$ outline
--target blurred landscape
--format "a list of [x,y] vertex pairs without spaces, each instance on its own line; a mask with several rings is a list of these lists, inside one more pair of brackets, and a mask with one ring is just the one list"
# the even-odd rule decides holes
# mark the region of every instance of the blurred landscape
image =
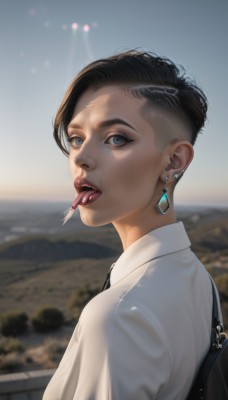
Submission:
[[[57,366],[83,307],[89,299],[95,295],[101,287],[107,271],[111,264],[118,258],[122,251],[121,243],[112,225],[98,228],[88,228],[81,223],[78,214],[67,224],[62,226],[63,214],[69,205],[64,203],[40,203],[12,202],[0,201],[0,330],[0,373],[15,372],[43,368],[53,368]],[[183,221],[192,243],[192,249],[213,276],[220,292],[225,328],[228,329],[228,208],[184,207],[177,207],[177,219]],[[9,322],[10,315],[22,313],[27,317],[26,328],[23,332],[11,334],[3,332],[3,320]],[[61,317],[59,321],[59,326],[45,326],[41,329],[37,329],[37,319],[43,317],[47,309],[58,312]]]

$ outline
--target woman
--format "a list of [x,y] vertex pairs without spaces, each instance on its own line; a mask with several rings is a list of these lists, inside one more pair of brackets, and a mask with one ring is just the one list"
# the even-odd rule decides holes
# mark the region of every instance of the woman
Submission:
[[71,84],[57,113],[54,128],[54,135],[58,145],[69,158],[70,168],[76,192],[76,197],[65,221],[70,217],[78,205],[83,223],[90,226],[101,226],[111,222],[119,234],[123,247],[123,253],[112,267],[109,288],[98,295],[85,307],[62,360],[44,394],[44,400],[185,400],[198,368],[209,347],[210,337],[212,297],[210,280],[205,269],[190,249],[190,243],[182,223],[177,223],[173,206],[173,192],[176,184],[183,175],[193,158],[193,145],[206,120],[207,101],[203,92],[192,82],[169,60],[145,52],[129,51],[106,59],[95,61],[83,69]]

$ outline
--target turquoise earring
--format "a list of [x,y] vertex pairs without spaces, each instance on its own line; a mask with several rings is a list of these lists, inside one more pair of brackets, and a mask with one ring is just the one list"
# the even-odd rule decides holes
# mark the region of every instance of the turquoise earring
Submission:
[[165,185],[163,189],[163,193],[158,202],[157,205],[159,212],[164,215],[165,214],[167,213],[171,206],[171,203],[168,196],[168,190],[167,185],[168,177],[166,177],[166,181]]

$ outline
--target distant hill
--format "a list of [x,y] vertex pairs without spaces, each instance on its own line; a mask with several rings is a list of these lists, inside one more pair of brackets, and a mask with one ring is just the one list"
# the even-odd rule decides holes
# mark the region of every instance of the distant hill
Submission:
[[0,260],[21,260],[41,262],[53,262],[67,260],[86,258],[98,259],[110,257],[118,253],[114,249],[104,245],[95,243],[78,241],[55,240],[55,241],[40,237],[41,238],[29,238],[9,243],[1,246],[0,249]]
[[[0,222],[0,233],[7,229],[8,234],[12,233],[17,234],[16,238],[0,243],[0,263],[6,260],[45,262],[56,262],[64,260],[76,260],[82,258],[99,259],[116,256],[122,253],[122,247],[118,236],[111,224],[103,227],[91,228],[84,226],[77,217],[73,220],[63,229],[59,223],[61,214],[56,213],[56,209],[45,213],[39,209],[35,208],[35,213],[29,212],[25,219],[25,210],[21,213],[1,215]],[[190,238],[193,250],[200,257],[207,255],[213,261],[215,256],[228,256],[228,210],[224,209],[197,209],[190,211],[186,208],[182,208],[177,213],[178,219],[183,221]],[[45,229],[36,233],[31,233],[29,229],[33,228],[34,232],[38,229]]]

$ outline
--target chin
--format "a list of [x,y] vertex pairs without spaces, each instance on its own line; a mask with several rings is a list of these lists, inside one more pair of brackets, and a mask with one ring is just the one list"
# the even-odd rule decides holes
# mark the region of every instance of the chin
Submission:
[[95,213],[91,215],[91,213],[85,213],[80,211],[80,217],[83,224],[87,226],[94,227],[98,227],[107,225],[111,223],[111,221],[101,217],[97,214],[99,213]]

